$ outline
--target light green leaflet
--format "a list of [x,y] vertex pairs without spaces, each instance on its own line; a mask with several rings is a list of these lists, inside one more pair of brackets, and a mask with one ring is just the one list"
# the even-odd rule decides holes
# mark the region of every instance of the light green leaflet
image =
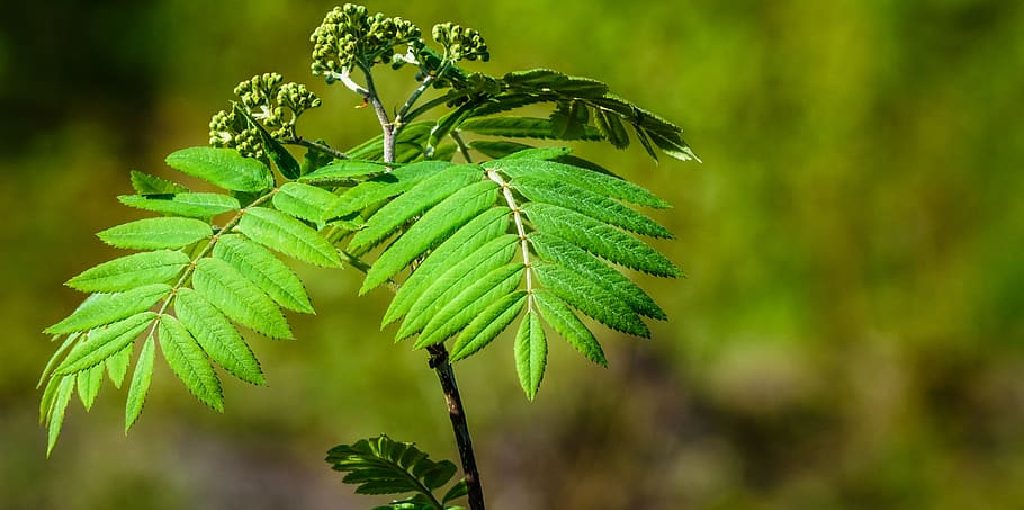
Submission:
[[225,368],[228,372],[242,380],[259,386],[265,382],[260,365],[248,345],[226,317],[197,292],[190,289],[180,289],[175,308],[179,320],[212,360]]
[[293,258],[323,267],[341,267],[341,260],[338,251],[323,237],[303,223],[279,211],[264,207],[254,207],[246,210],[239,223],[238,230],[254,241]]
[[291,310],[304,313],[313,313],[313,309],[301,280],[284,263],[262,246],[252,242],[239,235],[230,234],[222,236],[213,251],[214,257],[227,261],[280,305]]
[[461,189],[430,209],[404,234],[383,253],[378,257],[377,261],[368,272],[360,290],[362,294],[386,281],[408,265],[430,248],[437,244],[452,232],[494,205],[497,194],[497,184],[491,181],[479,181]]
[[121,293],[109,294],[94,294],[87,298],[75,312],[60,322],[47,328],[46,332],[52,334],[63,334],[79,331],[83,331],[119,320],[146,310],[151,307],[170,292],[171,286],[164,284],[154,284],[140,287]]
[[242,157],[237,151],[231,149],[206,147],[192,147],[171,153],[166,159],[167,164],[173,168],[187,174],[210,182],[215,185],[228,190],[253,192],[268,189],[273,186],[273,178],[268,167],[256,160]]
[[168,315],[161,315],[159,325],[159,338],[161,350],[167,363],[175,374],[198,399],[219,412],[223,412],[223,395],[219,379],[207,359],[206,355],[189,333],[176,318]]
[[180,251],[164,250],[136,253],[106,262],[85,271],[67,282],[68,286],[87,292],[103,292],[122,291],[145,285],[165,283],[177,277],[189,262],[189,257]]
[[277,209],[285,213],[311,222],[318,225],[323,225],[336,208],[339,201],[339,197],[326,190],[297,182],[289,182],[282,186],[274,196],[272,202]]
[[382,328],[407,313],[424,291],[436,281],[436,275],[441,273],[455,261],[463,260],[484,244],[501,235],[508,229],[511,213],[507,207],[492,207],[459,229],[430,253],[411,276],[405,280],[393,299],[382,321]]
[[154,360],[154,339],[152,333],[144,343],[138,360],[135,367],[131,383],[128,390],[125,413],[125,424],[124,428],[126,433],[137,420],[142,410],[151,383]]
[[143,312],[105,327],[92,330],[85,339],[76,344],[71,350],[68,355],[57,367],[54,372],[55,376],[74,374],[97,365],[124,349],[147,327],[151,324],[156,315],[151,312]]
[[181,193],[164,198],[163,196],[158,198],[133,195],[119,196],[118,201],[127,206],[164,214],[205,219],[239,209],[240,205],[239,201],[233,197],[214,193]]
[[292,334],[285,319],[278,308],[268,296],[230,264],[223,260],[215,258],[205,258],[198,261],[192,277],[193,288],[207,301],[234,321],[273,338],[293,339]]
[[607,366],[607,361],[600,345],[593,335],[571,310],[559,299],[542,290],[538,290],[533,294],[534,300],[543,318],[558,334],[564,338],[578,351],[592,361],[602,366]]
[[515,340],[514,355],[518,374],[522,388],[530,400],[534,399],[538,391],[546,369],[548,347],[544,330],[537,312],[531,310],[523,317]]
[[210,225],[197,219],[174,217],[162,217],[160,218],[148,218],[116,226],[99,233],[98,237],[106,243],[119,248],[144,250],[171,249],[181,248],[212,236],[212,229]]
[[413,188],[389,202],[368,219],[364,228],[354,235],[349,245],[349,251],[359,252],[379,242],[408,220],[420,214],[471,183],[483,180],[483,170],[475,165],[460,165],[452,167],[420,182]]

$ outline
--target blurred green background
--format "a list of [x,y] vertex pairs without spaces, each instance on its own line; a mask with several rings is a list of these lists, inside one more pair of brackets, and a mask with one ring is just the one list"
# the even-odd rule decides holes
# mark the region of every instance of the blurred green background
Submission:
[[[479,28],[492,48],[493,63],[472,66],[492,73],[546,66],[607,81],[618,93],[681,123],[705,164],[653,163],[639,150],[579,149],[669,199],[676,207],[656,215],[679,239],[659,244],[689,274],[685,280],[643,280],[671,316],[648,343],[601,330],[612,368],[591,367],[561,342],[553,345],[548,375],[537,402],[527,403],[517,386],[508,337],[458,367],[490,506],[496,509],[1024,508],[1024,25],[1024,4],[1009,0],[665,1],[521,0],[481,2],[371,2],[369,7],[409,18],[423,27],[450,20]],[[328,87],[308,74],[309,33],[333,2],[65,1],[6,3],[0,25],[0,321],[4,331],[0,370],[0,509],[367,509],[320,460],[328,446],[383,432],[417,442],[437,456],[455,457],[446,411],[424,356],[376,331],[388,296],[355,297],[360,274],[300,267],[320,314],[291,317],[299,342],[252,341],[270,382],[265,389],[227,382],[227,413],[219,416],[200,405],[160,366],[143,419],[127,438],[121,432],[124,392],[106,388],[90,415],[73,403],[60,444],[50,460],[44,459],[44,432],[35,424],[36,378],[53,347],[39,331],[67,314],[82,297],[61,282],[116,253],[93,237],[102,228],[142,216],[117,204],[115,194],[129,193],[128,171],[135,168],[170,176],[161,158],[173,149],[206,143],[208,117],[228,102],[234,83],[257,72],[278,70],[320,92],[328,106],[303,117],[306,130],[344,148],[375,133],[375,119],[342,87]],[[393,103],[415,86],[408,71],[380,78]]]

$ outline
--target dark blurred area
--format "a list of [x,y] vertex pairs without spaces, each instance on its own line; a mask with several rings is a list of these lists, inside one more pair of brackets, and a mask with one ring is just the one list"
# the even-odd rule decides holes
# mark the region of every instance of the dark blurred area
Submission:
[[[488,40],[494,62],[472,66],[491,73],[544,66],[605,80],[619,93],[683,125],[704,165],[649,161],[641,150],[581,146],[578,151],[653,189],[676,206],[655,216],[679,237],[659,244],[688,274],[675,282],[640,278],[671,316],[647,342],[600,330],[612,368],[593,368],[562,342],[553,342],[548,374],[537,401],[529,404],[517,386],[510,337],[457,366],[489,502],[501,509],[699,509],[1024,508],[1024,29],[1024,3],[992,0],[648,2],[519,0],[484,2],[369,2],[370,8],[409,18],[424,28],[449,20],[478,28]],[[136,168],[171,177],[162,157],[179,147],[206,144],[208,116],[227,105],[234,84],[254,73],[275,70],[318,91],[327,106],[303,117],[303,130],[344,148],[373,135],[379,128],[350,92],[310,76],[308,35],[333,2],[205,1],[6,2],[0,20],[0,279],[0,323],[5,331],[0,367],[0,509],[366,509],[376,500],[353,496],[321,460],[327,447],[385,431],[440,456],[455,457],[446,411],[425,356],[377,331],[387,298],[384,292],[356,299],[360,274],[302,268],[319,315],[291,317],[298,342],[251,339],[270,383],[263,389],[227,381],[227,412],[221,416],[196,403],[160,364],[143,419],[126,438],[121,432],[124,392],[107,385],[89,416],[72,402],[61,443],[46,461],[44,432],[36,423],[36,378],[54,347],[40,331],[70,312],[83,296],[61,285],[67,278],[117,254],[93,233],[144,215],[120,206],[114,196],[130,192],[128,171]],[[410,71],[380,74],[384,94],[395,104],[415,87]]]

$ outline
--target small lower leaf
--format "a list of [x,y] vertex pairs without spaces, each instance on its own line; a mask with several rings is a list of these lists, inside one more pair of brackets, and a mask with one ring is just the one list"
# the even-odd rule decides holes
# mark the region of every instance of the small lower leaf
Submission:
[[128,390],[125,413],[125,433],[129,430],[137,420],[142,411],[151,382],[155,354],[154,339],[151,333],[144,343],[135,367],[131,383]]
[[517,370],[521,385],[528,398],[533,401],[537,393],[545,372],[547,357],[547,342],[539,315],[536,311],[530,310],[521,322],[515,341],[514,351]]
[[78,393],[83,406],[87,411],[90,410],[97,396],[102,383],[105,369],[104,365],[100,364],[88,369],[77,373],[77,381]]
[[66,409],[71,399],[76,377],[72,375],[67,375],[62,378],[58,386],[49,411],[48,437],[47,440],[47,457],[49,457],[59,437],[63,423]]

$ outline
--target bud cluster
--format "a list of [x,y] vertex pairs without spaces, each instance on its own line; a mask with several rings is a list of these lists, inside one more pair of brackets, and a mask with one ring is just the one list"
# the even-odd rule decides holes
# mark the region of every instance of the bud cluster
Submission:
[[371,66],[377,63],[392,63],[395,55],[395,47],[404,44],[416,46],[421,45],[421,30],[409,21],[399,17],[386,17],[380,13],[370,16],[366,7],[346,3],[343,7],[336,7],[327,13],[321,25],[316,28],[309,39],[314,45],[312,70],[314,75],[323,75],[329,82],[359,64]]
[[485,62],[489,61],[489,55],[487,45],[483,38],[477,30],[449,23],[435,25],[432,30],[432,36],[435,41],[445,47],[448,60],[454,62],[465,60],[474,61],[479,59]]
[[266,153],[259,127],[250,122],[251,119],[262,124],[273,138],[281,138],[293,135],[297,118],[307,110],[321,105],[321,100],[303,85],[293,82],[283,83],[283,77],[277,73],[264,73],[243,81],[235,87],[234,92],[240,100],[231,111],[219,111],[210,121],[210,144],[219,147],[229,147],[238,150],[243,156],[263,159]]

